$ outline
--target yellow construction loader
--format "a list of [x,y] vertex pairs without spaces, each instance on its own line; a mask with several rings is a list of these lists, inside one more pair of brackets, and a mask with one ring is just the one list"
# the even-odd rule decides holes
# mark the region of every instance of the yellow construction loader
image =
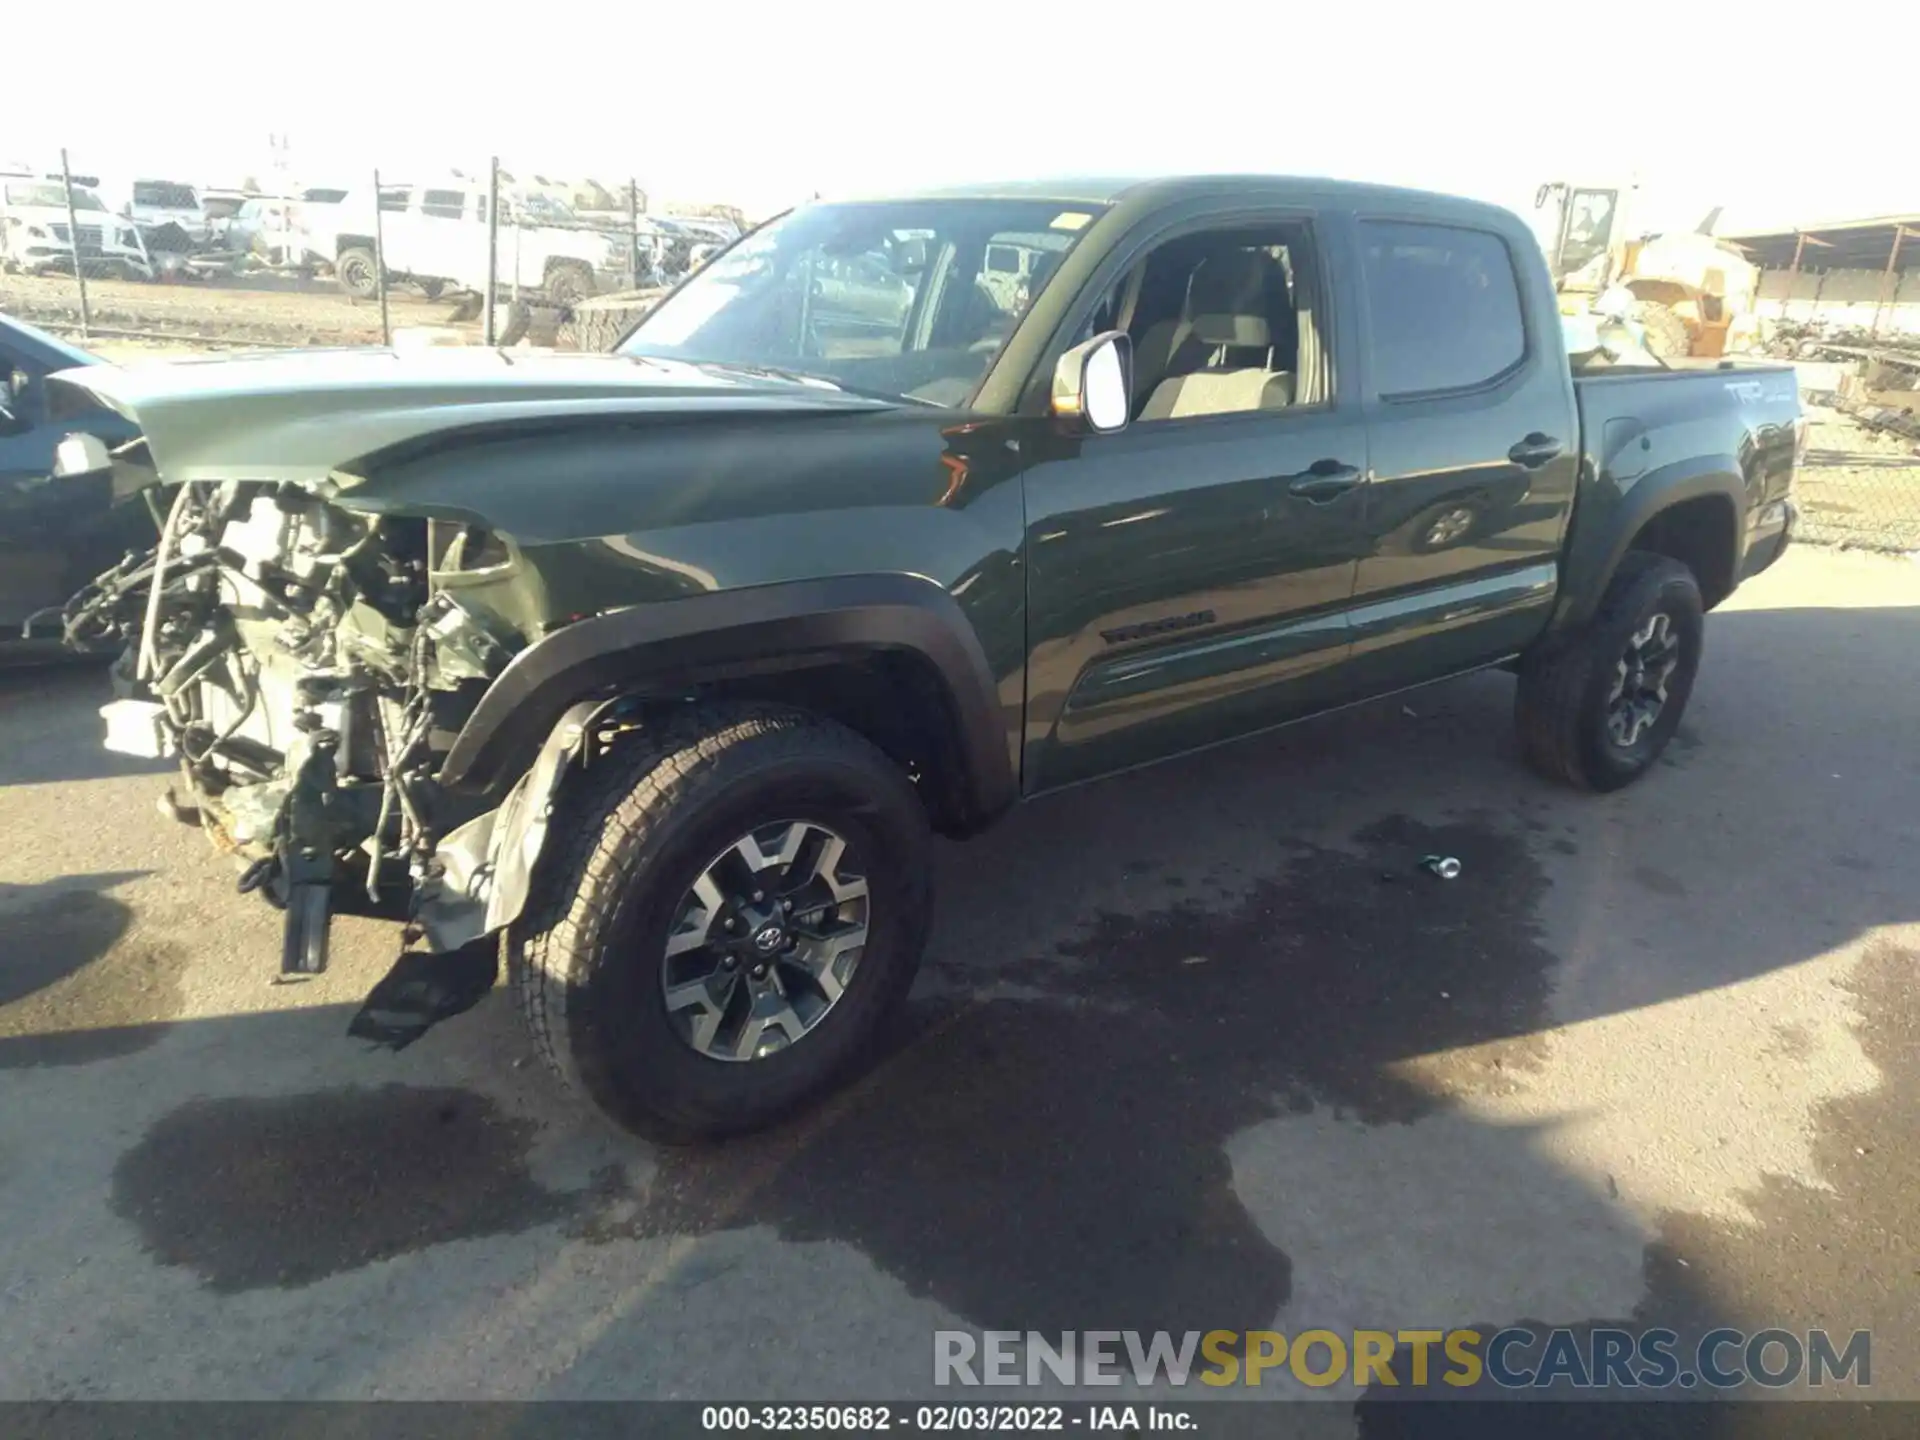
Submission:
[[1756,334],[1755,307],[1760,270],[1736,247],[1711,235],[1718,208],[1694,231],[1647,235],[1633,228],[1635,186],[1596,187],[1556,181],[1540,185],[1535,197],[1536,227],[1559,293],[1561,313],[1574,316],[1601,316],[1631,323],[1639,329],[1644,347],[1661,359],[1720,356],[1745,346]]

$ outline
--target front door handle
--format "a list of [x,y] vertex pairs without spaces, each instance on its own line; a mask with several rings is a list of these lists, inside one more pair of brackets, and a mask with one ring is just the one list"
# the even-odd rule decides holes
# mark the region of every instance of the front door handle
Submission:
[[1535,469],[1545,465],[1559,456],[1564,448],[1563,442],[1539,432],[1532,432],[1508,451],[1510,460],[1526,469]]
[[1362,483],[1362,470],[1333,459],[1323,459],[1316,462],[1305,471],[1288,478],[1288,490],[1290,494],[1314,504],[1324,504],[1352,490]]

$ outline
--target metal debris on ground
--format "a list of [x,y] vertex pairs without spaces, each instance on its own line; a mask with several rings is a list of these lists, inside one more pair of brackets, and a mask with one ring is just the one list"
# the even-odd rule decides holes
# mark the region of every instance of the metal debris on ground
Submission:
[[1462,870],[1461,862],[1456,858],[1449,856],[1429,855],[1422,858],[1420,866],[1444,881],[1458,878]]

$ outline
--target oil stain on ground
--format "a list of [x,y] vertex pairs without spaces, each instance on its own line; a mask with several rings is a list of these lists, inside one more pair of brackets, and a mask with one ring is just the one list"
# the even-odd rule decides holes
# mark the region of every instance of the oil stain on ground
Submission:
[[[1199,1313],[1219,1327],[1264,1327],[1290,1293],[1291,1267],[1237,1200],[1224,1145],[1238,1130],[1281,1113],[1326,1104],[1365,1122],[1410,1122],[1445,1101],[1402,1071],[1412,1057],[1524,1035],[1545,1023],[1550,957],[1532,919],[1546,883],[1520,839],[1474,823],[1431,828],[1397,819],[1359,834],[1352,850],[1300,848],[1292,865],[1223,911],[1186,903],[1133,915],[1105,914],[1060,954],[1007,975],[1055,998],[982,1002],[947,1012],[855,1092],[818,1119],[804,1145],[780,1134],[724,1148],[670,1153],[622,1233],[641,1238],[765,1224],[787,1239],[851,1244],[904,1284],[985,1328],[1183,1328]],[[1447,883],[1418,871],[1418,858],[1436,850],[1464,858],[1467,876]]]
[[51,886],[0,886],[0,1070],[37,1066],[84,1064],[129,1054],[155,1043],[181,1009],[181,979],[188,959],[183,947],[128,934],[133,912],[123,901],[103,891],[133,876],[108,875]]
[[[1293,862],[1222,910],[1186,902],[1133,915],[1104,914],[1054,956],[1008,963],[994,978],[1024,998],[945,1001],[917,1012],[892,1057],[852,1090],[778,1131],[727,1145],[661,1152],[644,1188],[615,1171],[576,1195],[544,1190],[527,1170],[532,1130],[469,1092],[398,1087],[192,1103],[162,1119],[116,1167],[113,1202],[161,1262],[189,1267],[220,1292],[298,1284],[440,1243],[557,1222],[586,1242],[619,1243],[765,1225],[787,1240],[853,1246],[905,1286],[986,1328],[1181,1329],[1198,1313],[1220,1327],[1264,1327],[1290,1294],[1291,1266],[1237,1199],[1225,1144],[1243,1127],[1324,1104],[1363,1123],[1412,1122],[1462,1087],[1498,1081],[1464,1060],[1446,1075],[1418,1069],[1434,1051],[1500,1053],[1519,1065],[1546,1017],[1548,955],[1532,917],[1546,884],[1520,838],[1474,822],[1432,828],[1396,820],[1360,833],[1349,850],[1296,847]],[[1467,874],[1447,883],[1418,870],[1420,856],[1437,851],[1462,856]]]
[[526,1168],[534,1125],[502,1116],[492,1102],[465,1090],[391,1085],[280,1097],[196,1100],[162,1118],[116,1165],[112,1183],[112,1208],[135,1227],[155,1260],[193,1270],[217,1293],[305,1283],[448,1241],[515,1232],[571,1214],[578,1200],[539,1187]]

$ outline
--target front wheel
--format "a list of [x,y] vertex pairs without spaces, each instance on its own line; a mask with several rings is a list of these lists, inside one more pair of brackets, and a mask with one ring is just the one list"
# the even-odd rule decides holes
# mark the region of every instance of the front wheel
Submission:
[[1669,743],[1685,710],[1701,658],[1704,628],[1702,599],[1693,573],[1678,561],[1646,552],[1628,552],[1589,624],[1522,663],[1515,716],[1524,757],[1538,773],[1588,790],[1613,791],[1630,783],[1650,769]]
[[863,738],[831,721],[780,708],[692,708],[596,762],[577,782],[553,824],[560,851],[544,859],[527,915],[508,935],[509,964],[532,1038],[561,1076],[625,1129],[668,1142],[740,1133],[767,1125],[820,1095],[867,1056],[906,996],[926,941],[930,896],[930,845],[924,808],[906,774]]

